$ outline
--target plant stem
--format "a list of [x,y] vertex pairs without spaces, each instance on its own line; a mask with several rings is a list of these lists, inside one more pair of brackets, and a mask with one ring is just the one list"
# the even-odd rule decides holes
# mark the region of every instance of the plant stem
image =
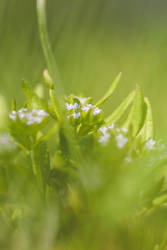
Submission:
[[33,168],[33,172],[36,178],[39,189],[41,193],[42,197],[45,197],[45,194],[43,185],[43,181],[41,173],[40,167],[36,161],[35,153],[33,149],[30,151],[30,152],[32,163]]
[[60,75],[56,61],[53,53],[51,45],[49,39],[48,31],[47,31],[46,12],[46,0],[37,0],[37,7],[38,25],[40,38],[43,51],[48,69],[49,72],[53,80],[54,84],[57,94],[62,94],[63,92],[63,88]]

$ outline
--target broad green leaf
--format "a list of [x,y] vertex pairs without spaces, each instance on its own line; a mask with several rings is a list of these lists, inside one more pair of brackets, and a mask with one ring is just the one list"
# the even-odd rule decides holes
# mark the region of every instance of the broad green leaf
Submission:
[[123,126],[124,127],[126,128],[131,127],[133,136],[136,136],[139,132],[143,125],[145,119],[146,113],[146,106],[145,104],[143,95],[139,86],[137,84],[136,91],[136,92],[133,104],[131,110],[127,119],[127,120]]
[[137,137],[141,140],[140,141],[144,143],[146,141],[152,138],[154,138],[154,124],[153,119],[152,108],[150,103],[148,99],[148,98],[145,97],[144,100],[147,107],[146,119],[145,120],[143,127]]
[[109,89],[106,93],[96,104],[96,106],[100,106],[101,105],[108,100],[115,90],[120,80],[122,73],[119,73],[119,74],[112,83]]
[[135,94],[134,90],[133,92],[130,93],[126,98],[114,112],[109,116],[105,119],[105,123],[108,125],[112,123],[114,123],[119,120],[129,106],[132,102],[134,98]]

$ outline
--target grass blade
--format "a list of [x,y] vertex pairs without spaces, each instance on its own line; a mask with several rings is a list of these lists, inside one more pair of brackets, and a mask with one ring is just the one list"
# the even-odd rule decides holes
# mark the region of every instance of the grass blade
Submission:
[[132,102],[134,98],[135,94],[135,91],[134,91],[130,93],[126,98],[114,112],[108,117],[107,117],[105,121],[107,125],[112,124],[110,123],[114,123],[119,120],[129,106]]
[[142,141],[143,143],[149,140],[150,139],[154,138],[154,125],[152,109],[151,105],[148,99],[148,98],[145,97],[144,100],[147,107],[146,119],[145,120],[144,125],[137,137],[139,138],[141,144]]
[[109,89],[105,95],[96,103],[96,106],[100,106],[105,102],[108,100],[115,90],[120,80],[122,73],[119,73],[119,74],[112,83]]
[[133,104],[133,105],[127,120],[123,126],[123,127],[127,128],[131,126],[132,130],[133,136],[136,136],[139,132],[143,126],[146,115],[146,106],[145,104],[143,95],[139,86],[137,85],[135,98]]

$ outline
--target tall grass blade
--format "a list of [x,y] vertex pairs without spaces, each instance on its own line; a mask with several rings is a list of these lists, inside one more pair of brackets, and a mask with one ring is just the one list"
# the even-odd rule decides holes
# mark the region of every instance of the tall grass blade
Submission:
[[135,94],[135,91],[134,91],[130,93],[126,98],[119,106],[111,115],[107,117],[105,121],[107,125],[112,124],[110,123],[114,123],[119,120],[124,113],[132,102],[134,98]]
[[145,104],[143,95],[139,86],[137,85],[135,98],[134,99],[133,105],[128,117],[127,120],[123,126],[123,127],[127,128],[130,127],[132,128],[132,132],[133,136],[136,136],[139,132],[143,126],[145,120],[146,114],[146,106]]
[[152,138],[154,138],[154,125],[152,109],[151,105],[147,97],[145,97],[144,100],[147,107],[146,119],[145,120],[143,127],[137,137],[140,139],[140,143],[143,143],[148,140]]
[[109,89],[105,95],[96,103],[96,106],[100,106],[105,102],[108,100],[115,90],[120,80],[122,73],[119,73],[119,74],[112,83]]

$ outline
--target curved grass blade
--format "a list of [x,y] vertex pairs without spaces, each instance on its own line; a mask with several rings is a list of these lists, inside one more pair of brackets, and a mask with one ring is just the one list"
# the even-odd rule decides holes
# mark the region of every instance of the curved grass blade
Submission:
[[144,99],[147,106],[147,113],[145,125],[146,129],[146,140],[147,140],[154,137],[154,125],[153,114],[151,105],[148,99],[149,98],[144,97],[146,98]]
[[58,94],[62,94],[63,92],[63,88],[61,80],[60,75],[56,61],[54,57],[54,56],[49,39],[47,28],[46,15],[46,0],[37,0],[37,7],[38,23],[40,38],[43,51],[48,69],[51,76],[54,82],[55,87]]
[[145,104],[143,95],[139,86],[137,85],[135,98],[134,99],[133,105],[127,120],[123,126],[124,127],[126,128],[131,127],[133,136],[136,136],[139,132],[143,126],[145,120],[146,114],[146,104]]
[[105,95],[96,103],[96,106],[100,106],[105,102],[108,100],[115,90],[120,80],[122,73],[119,73],[119,74],[112,83],[109,89]]
[[140,138],[140,139],[143,143],[148,140],[154,138],[154,125],[152,109],[151,105],[147,97],[145,97],[144,100],[147,107],[146,119],[145,120],[144,125],[137,137]]
[[132,102],[135,96],[135,91],[131,92],[119,106],[112,114],[105,119],[106,124],[108,125],[112,123],[114,123],[119,120],[124,113]]

